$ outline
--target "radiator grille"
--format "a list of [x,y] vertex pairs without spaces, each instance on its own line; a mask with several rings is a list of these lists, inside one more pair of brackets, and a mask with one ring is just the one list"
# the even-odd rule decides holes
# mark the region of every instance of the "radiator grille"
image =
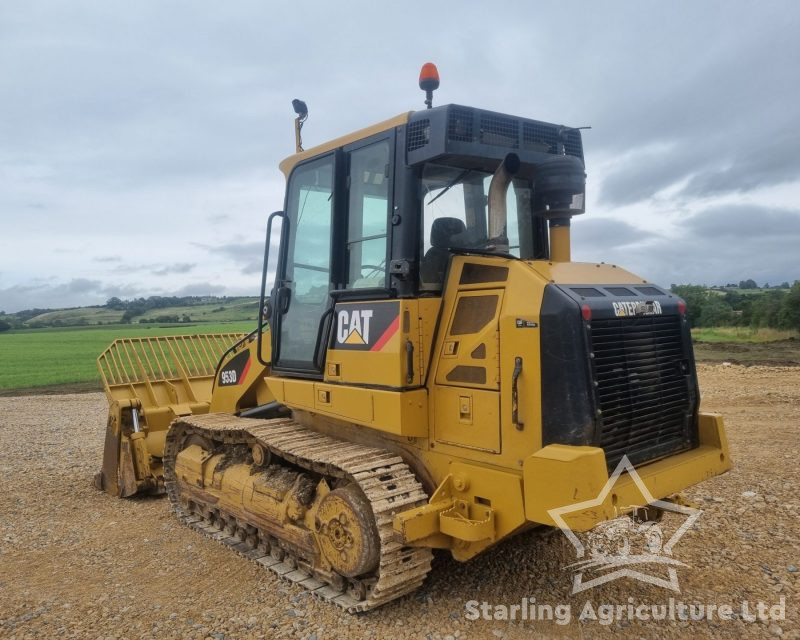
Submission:
[[683,354],[680,316],[653,316],[638,318],[598,319],[591,322],[591,336],[598,407],[601,412],[599,420],[599,445],[604,449],[609,469],[613,469],[625,454],[633,465],[690,447],[693,416],[693,400],[688,379],[688,364]]

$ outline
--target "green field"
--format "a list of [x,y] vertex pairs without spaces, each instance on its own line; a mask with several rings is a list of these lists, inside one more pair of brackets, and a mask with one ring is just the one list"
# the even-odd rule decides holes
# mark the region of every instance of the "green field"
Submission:
[[[131,324],[157,322],[160,317],[173,316],[179,319],[188,316],[192,322],[243,322],[257,317],[259,302],[259,298],[249,297],[210,300],[209,302],[154,308],[134,316],[131,320]],[[122,321],[124,311],[120,309],[112,309],[105,306],[96,306],[54,310],[38,314],[24,321],[23,326],[31,328],[38,328],[95,325],[113,325]]]
[[0,390],[22,389],[71,385],[71,390],[100,389],[100,381],[95,362],[98,355],[116,338],[129,337],[229,332],[248,332],[254,328],[255,323],[239,321],[170,326],[148,325],[107,325],[99,327],[57,328],[21,330],[0,333]]
[[796,339],[799,333],[795,331],[766,328],[751,329],[747,327],[705,327],[692,329],[693,340],[701,342],[720,343],[764,343]]
[[56,310],[37,315],[24,323],[31,328],[49,326],[55,323],[61,323],[65,325],[75,325],[81,323],[90,325],[105,324],[110,324],[120,322],[124,311],[110,309],[103,307],[84,307],[80,308]]
[[193,322],[224,322],[243,321],[249,318],[253,318],[253,324],[258,315],[259,299],[255,298],[245,298],[226,301],[224,305],[218,302],[188,306],[165,307],[150,310],[141,315],[134,318],[132,322],[138,322],[142,320],[151,320],[163,316],[176,316],[181,317],[185,314],[189,316]]

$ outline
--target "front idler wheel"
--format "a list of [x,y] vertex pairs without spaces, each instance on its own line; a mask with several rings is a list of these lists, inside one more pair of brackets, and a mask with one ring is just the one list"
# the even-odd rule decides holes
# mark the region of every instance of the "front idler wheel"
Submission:
[[336,572],[348,578],[353,578],[375,570],[378,566],[380,543],[370,504],[361,491],[354,485],[347,485],[330,492],[321,500],[316,515],[317,535],[321,549],[325,557]]

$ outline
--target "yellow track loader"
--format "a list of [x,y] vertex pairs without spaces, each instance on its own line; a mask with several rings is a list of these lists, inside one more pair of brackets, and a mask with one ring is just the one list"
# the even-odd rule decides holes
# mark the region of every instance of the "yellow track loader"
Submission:
[[[98,359],[111,406],[99,488],[118,496],[166,492],[179,520],[350,612],[368,610],[419,588],[429,570],[433,548],[445,549],[462,562],[528,527],[557,525],[550,512],[597,499],[596,505],[560,516],[573,531],[585,531],[620,514],[621,505],[646,505],[730,469],[728,448],[721,416],[699,412],[699,393],[685,304],[668,290],[612,264],[577,263],[570,260],[570,219],[584,212],[585,179],[581,130],[461,105],[432,106],[432,91],[439,85],[435,66],[426,65],[420,78],[428,109],[404,114],[304,151],[299,130],[308,114],[305,103],[295,100],[297,152],[280,164],[287,182],[284,206],[268,218],[259,321],[251,334],[119,340]],[[602,490],[620,463],[632,464],[650,495],[625,472],[605,496]]]

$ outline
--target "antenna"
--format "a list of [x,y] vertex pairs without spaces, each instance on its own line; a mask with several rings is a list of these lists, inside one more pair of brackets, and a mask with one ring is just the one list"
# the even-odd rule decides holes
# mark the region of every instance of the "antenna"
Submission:
[[297,115],[295,122],[296,153],[299,153],[303,151],[301,132],[304,123],[308,117],[308,109],[306,103],[299,99],[296,98],[292,100],[292,104],[294,111]]

